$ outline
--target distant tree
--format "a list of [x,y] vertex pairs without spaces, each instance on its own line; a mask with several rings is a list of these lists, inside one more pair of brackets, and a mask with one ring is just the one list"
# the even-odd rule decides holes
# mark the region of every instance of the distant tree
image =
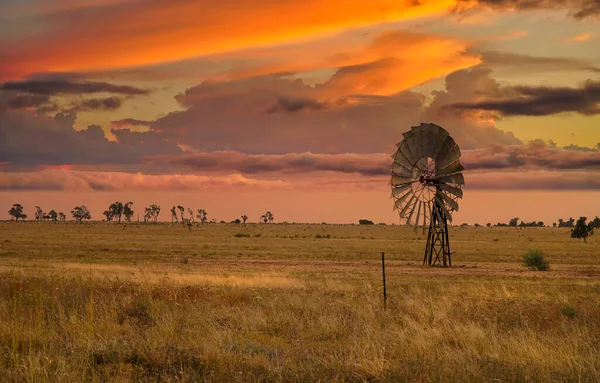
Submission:
[[106,221],[109,222],[111,222],[113,218],[113,211],[109,209],[110,210],[105,210],[102,214],[106,217]]
[[182,223],[185,225],[184,218],[184,212],[185,210],[183,206],[178,205],[177,208],[179,209]]
[[133,206],[133,202],[128,202],[124,205],[123,210],[123,215],[125,215],[125,218],[127,222],[131,222],[131,218],[133,217],[134,213],[134,212],[131,207],[132,204]]
[[374,225],[374,222],[370,220],[364,219],[360,219],[359,221],[359,225]]
[[144,223],[145,223],[149,221],[152,217],[152,212],[150,207],[145,207],[144,216],[143,215]]
[[266,213],[261,216],[261,221],[262,219],[264,223],[268,223],[266,222],[272,223],[274,219],[274,215],[269,211],[266,212]]
[[589,226],[596,229],[600,229],[600,219],[597,215],[593,220],[590,221]]
[[59,219],[58,217],[59,221],[64,221],[62,222],[66,221],[66,216],[63,212],[59,212],[58,215]]
[[243,223],[245,224],[248,218],[247,215],[242,215],[244,216],[241,216]]
[[480,227],[483,225],[478,224],[480,223],[476,223],[475,222],[474,227]]
[[202,224],[204,224],[207,220],[207,211],[204,209],[198,209],[197,212],[198,212],[197,217]]
[[594,232],[592,227],[586,224],[587,217],[580,217],[577,221],[576,225],[575,226],[571,231],[571,237],[574,238],[581,238],[583,239],[586,244],[587,242],[587,237],[593,235]]
[[516,217],[512,219],[509,222],[509,226],[516,227],[518,223],[519,219],[520,218]]
[[187,211],[188,211],[189,219],[191,223],[194,223],[194,213],[192,209],[190,208],[188,208]]
[[41,206],[36,206],[35,219],[36,221],[40,221],[43,220],[44,214],[43,210],[39,207]]
[[171,210],[172,225],[173,227],[173,222],[177,222],[178,220],[177,215],[176,208],[174,205]]
[[152,218],[153,222],[156,223],[161,210],[160,206],[153,204],[146,208],[146,213],[149,213],[149,217],[148,219]]
[[120,202],[118,201],[110,205],[109,209],[112,213],[112,218],[116,217],[117,219],[117,223],[121,223],[121,218],[124,212],[124,205]]
[[558,227],[571,227],[571,228],[575,226],[575,222],[574,218],[570,217],[568,221],[566,222],[562,219],[557,220],[559,221]]
[[557,223],[555,222],[551,225],[555,228],[557,227]]
[[13,204],[9,211],[8,212],[10,216],[14,218],[14,220],[18,221],[20,219],[24,220],[28,216],[25,214],[23,214],[23,206],[20,204]]
[[82,206],[75,206],[75,207],[71,212],[72,215],[75,220],[76,221],[81,223],[83,219],[84,220],[91,220],[91,215],[89,211],[85,205],[80,205]]
[[242,221],[238,218],[234,220],[229,223],[236,224],[241,224]]
[[486,225],[487,227],[491,227],[491,223],[488,222]]
[[48,214],[50,220],[56,222],[58,217],[58,213],[54,210],[52,209]]

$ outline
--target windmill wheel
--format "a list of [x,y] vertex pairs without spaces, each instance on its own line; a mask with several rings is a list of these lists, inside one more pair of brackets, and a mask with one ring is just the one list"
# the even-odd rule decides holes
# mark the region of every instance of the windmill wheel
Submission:
[[398,210],[401,219],[405,220],[408,225],[414,225],[415,231],[422,224],[424,229],[431,223],[433,217],[434,221],[452,221],[452,212],[458,211],[458,200],[464,195],[460,187],[465,184],[462,173],[464,169],[459,160],[461,153],[460,149],[446,130],[437,125],[422,123],[403,134],[404,139],[397,144],[397,151],[391,156],[394,160],[391,170],[391,185],[394,208]]

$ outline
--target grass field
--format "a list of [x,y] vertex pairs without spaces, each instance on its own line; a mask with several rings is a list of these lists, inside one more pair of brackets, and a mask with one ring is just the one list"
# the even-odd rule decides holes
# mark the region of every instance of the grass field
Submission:
[[[451,228],[453,268],[421,268],[425,235],[400,226],[208,224],[188,230],[179,225],[15,223],[3,221],[0,225],[0,375],[2,381],[275,381],[464,381],[600,381],[600,241],[592,236],[587,243],[570,238],[568,228]],[[531,272],[520,264],[523,254],[533,247],[542,250],[551,264],[550,272]],[[386,253],[388,307],[385,311],[382,300],[381,251]]]

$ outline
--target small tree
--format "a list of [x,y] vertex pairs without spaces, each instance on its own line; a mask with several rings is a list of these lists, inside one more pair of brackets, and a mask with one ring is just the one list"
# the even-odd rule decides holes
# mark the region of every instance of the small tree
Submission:
[[185,225],[184,218],[185,220],[184,216],[184,212],[185,210],[183,206],[179,205],[176,207],[179,209],[182,223]]
[[202,224],[204,224],[207,220],[207,211],[204,209],[200,209],[196,210],[198,211],[197,217]]
[[131,207],[132,204],[133,206],[133,202],[128,202],[124,205],[123,210],[123,215],[125,215],[125,218],[127,222],[131,222],[131,218],[133,217],[134,213],[134,212]]
[[153,219],[154,223],[156,223],[161,210],[160,206],[153,204],[146,208],[146,211],[150,213],[150,217]]
[[91,215],[89,211],[85,205],[80,205],[82,206],[76,206],[71,212],[72,216],[73,215],[74,220],[81,223],[83,219],[84,220],[91,220]]
[[272,223],[274,219],[274,215],[269,211],[266,212],[266,213],[261,216],[261,221],[262,219],[264,223],[268,223],[266,222]]
[[177,222],[178,220],[177,215],[176,208],[174,205],[171,210],[172,224],[173,227],[173,222]]
[[512,219],[509,222],[509,226],[516,227],[518,223],[519,219],[520,218],[516,217]]
[[36,206],[35,219],[36,221],[40,221],[43,220],[44,214],[43,210],[39,207],[41,206]]
[[113,217],[113,211],[109,209],[110,210],[105,210],[102,214],[106,217],[106,221],[110,223]]
[[587,217],[580,217],[577,221],[576,225],[575,226],[571,231],[571,237],[574,238],[581,238],[583,239],[586,244],[587,242],[587,237],[593,235],[594,232],[592,227],[591,226],[586,224]]
[[597,215],[593,220],[590,221],[589,226],[596,229],[600,229],[600,219]]
[[247,215],[243,215],[242,217],[241,215],[242,221],[244,224],[245,224],[248,218]]
[[48,214],[49,218],[53,221],[56,222],[58,217],[58,213],[54,210],[51,210]]
[[187,209],[189,217],[189,221],[192,223],[194,223],[194,213],[192,209],[190,208]]
[[66,216],[63,212],[59,212],[58,215],[59,219],[58,217],[59,221],[64,221],[62,222],[66,221]]
[[112,216],[117,218],[117,223],[121,223],[121,218],[124,212],[124,205],[120,202],[118,201],[110,205],[109,210],[111,210],[112,214]]
[[146,207],[145,209],[143,219],[144,217],[144,223],[148,222],[152,217],[152,211],[150,207]]
[[23,206],[20,204],[13,204],[9,211],[8,210],[9,215],[15,219],[17,221],[20,219],[24,220],[28,216],[25,214],[23,214]]

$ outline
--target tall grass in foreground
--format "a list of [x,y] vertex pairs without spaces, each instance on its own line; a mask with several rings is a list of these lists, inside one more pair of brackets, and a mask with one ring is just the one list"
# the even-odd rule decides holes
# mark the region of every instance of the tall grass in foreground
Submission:
[[458,283],[450,278],[417,282],[391,282],[389,309],[384,312],[380,301],[377,281],[354,281],[337,290],[326,289],[330,282],[308,277],[301,288],[277,288],[185,286],[170,283],[140,284],[113,279],[97,280],[83,276],[29,275],[0,272],[0,376],[9,381],[155,380],[178,381],[384,381],[487,381],[497,378],[507,381],[600,381],[600,285],[591,282],[502,280],[495,283]]

